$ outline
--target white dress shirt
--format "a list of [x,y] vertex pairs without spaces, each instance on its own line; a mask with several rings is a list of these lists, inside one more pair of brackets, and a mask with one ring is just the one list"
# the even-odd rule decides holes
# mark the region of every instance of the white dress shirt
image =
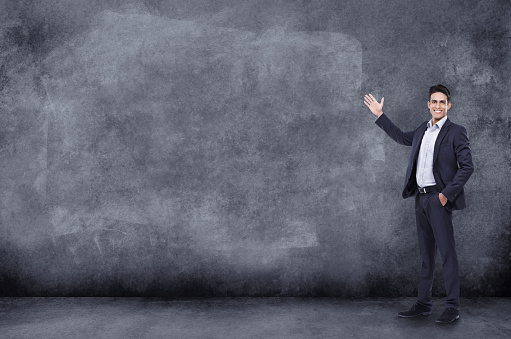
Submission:
[[429,121],[421,143],[417,163],[416,180],[419,187],[423,187],[437,185],[433,175],[433,165],[434,145],[441,129],[446,121],[447,115],[434,125],[432,125],[432,120]]

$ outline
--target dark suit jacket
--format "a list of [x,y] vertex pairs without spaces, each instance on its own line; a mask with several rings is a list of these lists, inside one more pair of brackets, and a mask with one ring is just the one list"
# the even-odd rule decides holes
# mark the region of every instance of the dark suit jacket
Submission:
[[[447,198],[451,208],[459,210],[466,207],[464,192],[463,187],[470,177],[474,170],[468,136],[465,128],[459,125],[453,123],[447,118],[439,133],[434,146],[433,169],[433,173],[438,190]],[[427,128],[427,121],[420,125],[415,131],[403,132],[395,125],[390,120],[384,113],[374,122],[382,129],[393,139],[400,144],[413,147],[412,148],[406,176],[404,188],[402,195],[404,199],[413,196],[417,193],[416,172],[416,168],[417,160],[422,139]]]

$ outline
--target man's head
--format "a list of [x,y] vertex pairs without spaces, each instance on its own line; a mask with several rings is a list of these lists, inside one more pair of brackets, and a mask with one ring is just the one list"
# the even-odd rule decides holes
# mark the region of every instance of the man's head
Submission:
[[433,124],[437,122],[447,115],[447,111],[451,108],[450,93],[446,86],[439,84],[434,86],[430,87],[429,92],[429,96],[428,107],[432,115]]

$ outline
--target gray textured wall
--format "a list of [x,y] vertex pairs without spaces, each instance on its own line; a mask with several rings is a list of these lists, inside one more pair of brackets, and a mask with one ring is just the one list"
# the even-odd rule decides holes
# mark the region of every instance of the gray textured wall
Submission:
[[[65,295],[176,296],[414,296],[419,266],[412,198],[404,201],[400,195],[410,149],[395,143],[379,129],[361,99],[367,91],[386,98],[384,110],[403,130],[411,130],[429,118],[427,88],[441,82],[451,88],[453,105],[448,117],[468,130],[476,170],[466,187],[468,209],[453,214],[464,295],[511,296],[510,231],[511,99],[510,23],[511,5],[506,1],[309,1],[125,1],[54,0],[56,1],[1,1],[0,228],[0,294],[4,296]],[[435,295],[443,294],[441,271],[438,266]]]

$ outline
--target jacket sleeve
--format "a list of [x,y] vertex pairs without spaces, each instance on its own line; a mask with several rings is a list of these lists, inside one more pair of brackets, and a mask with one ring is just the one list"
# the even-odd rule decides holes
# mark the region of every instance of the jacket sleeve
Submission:
[[397,142],[402,145],[411,146],[412,144],[413,138],[415,131],[405,132],[401,131],[401,129],[392,123],[388,117],[383,113],[375,122],[378,126],[384,130],[389,136]]
[[441,192],[450,202],[454,201],[457,196],[461,191],[463,187],[470,177],[474,170],[474,166],[472,160],[471,151],[469,147],[469,141],[466,129],[460,126],[460,128],[454,140],[454,149],[458,165],[458,170],[453,178]]

